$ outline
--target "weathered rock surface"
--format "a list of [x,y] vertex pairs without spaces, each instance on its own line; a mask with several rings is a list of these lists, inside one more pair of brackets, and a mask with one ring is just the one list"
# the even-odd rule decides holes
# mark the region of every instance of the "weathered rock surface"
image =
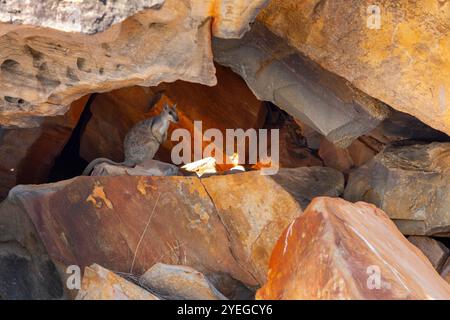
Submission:
[[271,0],[248,0],[244,1],[238,0],[221,0],[219,1],[210,1],[211,3],[213,15],[212,34],[217,37],[222,38],[238,38],[242,37],[244,33],[250,29],[249,23],[253,22],[253,21],[260,10],[266,6]]
[[[450,134],[450,68],[448,53],[450,46],[450,2],[426,0],[419,3],[406,0],[385,0],[374,3],[356,0],[347,1],[289,0],[273,0],[259,15],[257,20],[288,42],[291,46],[312,59],[326,69],[343,77],[365,93],[386,103],[396,109],[413,115],[434,128]],[[368,21],[373,13],[368,7],[373,4],[378,4],[381,16],[381,24],[379,29],[368,28]]]
[[[62,31],[92,34],[104,31],[113,24],[119,23],[139,12],[148,9],[160,9],[169,0],[116,0],[112,1],[104,0],[99,1],[79,0],[73,1],[43,0],[32,5],[30,1],[7,0],[0,9],[0,22],[9,23],[15,25],[31,25],[39,27],[45,27]],[[208,0],[201,3],[193,3],[198,6],[196,13],[213,18],[212,31],[214,36],[228,38],[241,37],[249,28],[249,24],[253,21],[257,14],[269,1],[265,0],[250,0],[246,1],[228,0],[220,1]]]
[[375,204],[388,214],[394,220],[403,234],[410,235],[448,235],[450,231],[450,143],[433,143],[420,145],[392,146],[388,147],[367,164],[351,172],[344,196],[348,201],[364,201]]
[[[104,92],[132,85],[152,86],[164,82],[172,82],[178,79],[208,85],[217,84],[211,49],[212,32],[218,36],[229,37],[240,36],[247,28],[250,21],[267,1],[255,0],[245,3],[235,0],[219,1],[167,0],[106,2],[98,1],[58,1],[48,0],[37,6],[21,1],[8,1],[8,5],[0,7],[0,19],[23,24],[0,24],[0,64],[0,125],[29,127],[36,125],[38,116],[50,116],[64,114],[71,102],[91,92]],[[94,10],[88,14],[77,15],[77,11],[88,7]],[[75,31],[79,27],[81,32],[96,32],[92,35],[60,31],[65,30]],[[116,23],[102,32],[98,32],[135,12],[136,13],[120,23]],[[151,8],[137,12],[146,6]],[[10,11],[15,6],[18,10]]]
[[[341,193],[344,182],[342,174],[329,168],[315,167],[294,169],[282,169],[278,174],[263,180],[258,173],[231,175],[225,178],[216,176],[201,180],[231,237],[231,246],[233,253],[260,283],[265,283],[267,266],[272,249],[280,234],[280,227],[288,225],[302,210],[294,209],[299,205],[304,209],[317,194],[337,196]],[[283,195],[286,191],[295,199],[296,203],[281,200],[278,196]]]
[[411,236],[407,239],[423,252],[423,253],[429,260],[435,269],[439,272],[441,272],[443,266],[447,259],[449,255],[450,249],[446,248],[444,244],[432,238],[423,236]]
[[424,141],[433,142],[431,141],[442,142],[450,141],[450,136],[444,133],[434,129],[412,116],[406,113],[396,111],[391,113],[389,117],[384,120],[381,124],[368,135],[386,144],[392,142],[404,140]]
[[142,275],[139,281],[159,294],[169,299],[178,300],[227,300],[227,298],[217,290],[203,274],[190,267],[184,266],[169,265],[160,263],[157,263]]
[[333,168],[347,174],[352,169],[360,166],[368,162],[380,151],[368,144],[366,140],[370,138],[364,136],[355,140],[346,148],[339,148],[324,138],[322,138],[318,154],[323,161],[325,166]]
[[48,117],[42,118],[42,122],[39,127],[29,128],[4,128],[0,127],[0,200],[4,199],[11,188],[18,184],[45,183],[56,158],[70,138],[73,129],[76,125],[79,119],[88,98],[87,96],[72,103],[68,112],[64,116]]
[[113,24],[121,22],[127,18],[142,10],[149,8],[157,8],[164,4],[164,0],[140,0],[98,1],[82,0],[74,1],[42,0],[37,2],[20,0],[9,0],[2,3],[0,14],[0,21],[6,23],[11,23],[17,25],[31,25],[50,28],[68,32],[78,32],[92,34],[99,32],[104,31]]
[[[266,110],[262,102],[257,100],[241,78],[230,70],[217,65],[217,77],[220,83],[216,86],[211,87],[180,81],[168,84],[164,83],[152,88],[136,87],[124,88],[97,96],[91,106],[92,117],[88,123],[81,139],[80,153],[83,158],[90,161],[98,157],[106,157],[115,161],[123,161],[123,141],[126,134],[133,125],[142,120],[156,115],[160,113],[165,103],[172,105],[176,103],[180,121],[176,124],[171,124],[168,133],[168,140],[161,146],[154,159],[171,162],[171,150],[180,141],[170,141],[173,131],[179,128],[187,129],[194,138],[194,121],[202,121],[203,132],[211,128],[219,129],[225,137],[225,129],[240,128],[245,130],[251,128],[259,128],[263,126],[266,114]],[[193,160],[195,150],[192,142],[191,162]],[[202,150],[212,142],[203,141]]]
[[[416,118],[405,113],[393,110],[388,117],[379,124],[375,129],[353,141],[347,148],[340,148],[322,137],[320,141],[320,145],[318,153],[325,165],[331,167],[347,174],[352,169],[365,164],[369,161],[387,145],[404,140],[408,140],[420,142],[431,142],[435,141],[444,142],[450,142],[450,137],[446,134],[432,128],[423,123]],[[308,135],[308,146],[310,146],[310,142],[315,143],[309,140],[312,134],[306,131],[306,135]],[[304,124],[301,124],[303,130]]]
[[[290,116],[271,103],[266,104],[268,111],[265,124],[263,128],[268,130],[277,129],[279,130],[278,148],[279,156],[279,166],[283,168],[293,168],[309,166],[322,166],[323,163],[319,157],[313,153],[311,149],[308,147],[306,139],[303,135],[303,128]],[[272,154],[271,138],[268,142],[268,146],[269,154]]]
[[49,257],[43,244],[36,232],[34,227],[30,219],[25,212],[19,212],[13,203],[6,201],[0,204],[0,299],[10,300],[47,299],[60,299],[65,297],[63,284],[60,279],[57,269]]
[[403,236],[385,213],[372,205],[361,202],[355,204],[336,198],[321,197],[313,200],[303,214],[292,222],[279,239],[271,256],[267,284],[257,292],[257,299],[450,299],[450,287],[433,268],[427,258]]
[[96,264],[90,266],[85,268],[80,290],[76,296],[76,300],[159,300],[159,298],[146,290],[130,282],[116,274]]
[[382,103],[366,95],[357,89],[352,87],[346,80],[327,71],[299,54],[292,48],[286,45],[284,40],[277,37],[263,26],[255,23],[250,31],[241,40],[229,40],[213,39],[214,60],[223,65],[229,66],[237,73],[241,75],[258,98],[262,100],[270,101],[286,111],[295,118],[299,119],[323,135],[330,141],[342,147],[348,146],[355,138],[372,130],[389,114],[388,108]]
[[37,186],[18,186],[13,189],[4,204],[9,212],[0,212],[0,216],[7,214],[26,214],[31,218],[52,260],[59,265],[78,265],[82,268],[97,263],[111,270],[141,275],[157,262],[190,266],[206,275],[217,289],[229,298],[233,295],[232,289],[236,287],[234,278],[250,287],[262,285],[265,281],[268,259],[277,238],[290,221],[301,213],[301,205],[307,204],[313,197],[320,195],[337,196],[343,190],[343,176],[330,168],[314,167],[310,168],[282,169],[276,176],[262,176],[258,171],[200,179],[193,177],[142,177],[128,176],[106,177],[81,177],[57,183]]
[[138,165],[133,168],[126,167],[117,165],[113,165],[106,163],[102,163],[94,167],[91,176],[117,176],[122,175],[145,176],[173,176],[178,175],[179,171],[178,167],[174,165],[151,159],[149,159]]

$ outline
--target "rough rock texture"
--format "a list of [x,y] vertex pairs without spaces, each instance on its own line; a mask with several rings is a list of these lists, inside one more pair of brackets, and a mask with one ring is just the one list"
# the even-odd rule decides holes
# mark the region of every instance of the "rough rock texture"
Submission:
[[[404,140],[428,142],[436,141],[443,142],[450,142],[450,136],[432,128],[421,122],[416,118],[405,113],[393,110],[387,118],[378,125],[375,129],[353,141],[347,148],[340,148],[322,137],[320,143],[318,154],[323,161],[325,165],[331,167],[347,174],[352,169],[365,164],[369,161],[387,145]],[[306,131],[307,141],[308,146],[315,143],[311,139],[316,139],[313,133]],[[303,131],[304,124],[301,124]]]
[[346,148],[339,148],[324,138],[322,138],[318,154],[323,161],[325,166],[333,168],[347,174],[352,168],[361,166],[369,161],[380,151],[370,145],[367,141],[368,137],[364,136],[355,140]]
[[10,300],[21,299],[60,299],[65,297],[63,284],[60,279],[57,269],[47,254],[46,250],[31,221],[25,212],[20,212],[16,208],[13,202],[3,201],[0,205],[0,299]]
[[[306,139],[303,135],[303,130],[293,118],[277,107],[270,103],[266,104],[268,111],[265,124],[263,128],[268,130],[277,129],[279,130],[278,150],[279,152],[279,166],[283,168],[293,168],[309,166],[322,166],[323,163],[319,157],[308,147]],[[269,154],[272,154],[271,139],[268,143]]]
[[130,282],[116,274],[96,264],[94,264],[85,268],[80,290],[76,296],[76,300],[159,300],[159,298],[142,288]]
[[67,1],[53,0],[42,0],[38,1],[28,0],[7,0],[2,3],[0,14],[0,21],[6,23],[31,25],[50,28],[68,32],[78,32],[92,34],[106,30],[111,25],[122,21],[143,9],[160,7],[166,0],[126,0],[112,1],[104,0],[100,1],[84,0],[71,0]]
[[[112,25],[118,23],[135,14],[146,9],[159,9],[170,0],[103,0],[99,1],[83,0],[42,0],[36,3],[31,0],[8,0],[2,3],[0,14],[0,22],[11,23],[17,25],[30,25],[49,28],[69,32],[77,32],[91,34],[104,31]],[[218,37],[228,38],[241,37],[249,28],[249,23],[253,21],[259,11],[267,4],[270,0],[248,0],[244,1],[236,0],[208,0],[192,2],[196,7],[194,13],[201,14],[213,18],[212,33]]]
[[[92,116],[87,125],[81,139],[80,153],[83,158],[90,161],[98,157],[106,157],[115,161],[123,161],[123,141],[126,134],[133,125],[142,120],[156,115],[160,113],[165,103],[172,105],[176,103],[180,121],[176,124],[171,123],[168,133],[168,141],[161,146],[154,159],[171,162],[171,150],[180,141],[169,141],[174,129],[185,128],[190,132],[192,139],[194,135],[194,121],[202,121],[203,132],[210,128],[217,128],[225,135],[225,129],[240,128],[245,130],[251,128],[259,128],[263,126],[266,114],[266,109],[261,101],[257,100],[241,78],[227,68],[217,66],[218,86],[208,87],[202,85],[179,81],[169,84],[164,83],[156,87],[150,88],[137,87],[124,88],[97,96],[91,106]],[[212,143],[206,140],[203,144],[203,148]],[[191,160],[195,151],[193,142]]]
[[441,272],[443,266],[447,259],[449,255],[450,249],[446,248],[444,244],[429,237],[419,236],[411,236],[407,239],[422,251],[423,253],[429,260],[435,269],[439,272]]
[[[59,115],[67,111],[67,106],[76,99],[91,92],[104,92],[132,85],[150,86],[179,79],[214,86],[216,80],[211,49],[211,32],[224,37],[238,36],[248,28],[249,19],[253,18],[266,1],[256,0],[244,3],[236,0],[213,1],[180,0],[120,2],[105,1],[107,6],[103,7],[102,1],[56,1],[48,0],[37,6],[21,1],[8,2],[8,6],[0,8],[0,14],[4,20],[51,26],[47,28],[28,25],[0,24],[0,58],[0,125],[29,127],[37,125],[37,116]],[[127,15],[148,6],[153,8],[137,13],[125,20],[93,35],[60,31],[74,28],[76,24],[85,32],[100,31],[109,24],[120,20]],[[90,14],[83,14],[74,21],[72,17],[77,9],[91,6],[95,10]],[[11,14],[9,6],[20,8]],[[91,18],[99,22],[92,25]],[[66,14],[58,14],[61,10]],[[34,11],[40,11],[35,16]],[[163,2],[161,6],[154,6]]]
[[279,239],[271,256],[267,284],[257,292],[257,299],[450,299],[450,287],[435,271],[426,257],[403,236],[385,213],[372,205],[361,202],[353,204],[341,199],[324,197],[315,199],[299,218],[293,221]]
[[56,158],[70,138],[73,129],[76,125],[87,100],[88,95],[72,103],[69,110],[65,115],[53,117],[45,117],[39,127],[29,128],[4,128],[0,127],[0,200],[4,199],[11,188],[18,184],[42,183],[46,182],[50,171]]
[[368,135],[384,143],[393,142],[403,140],[428,141],[436,141],[441,142],[450,141],[450,136],[444,133],[434,129],[425,124],[416,118],[406,113],[395,111]]
[[221,38],[238,38],[242,37],[244,33],[250,29],[249,23],[253,21],[260,10],[266,6],[271,0],[214,0],[211,1],[213,16],[212,32],[214,36]]
[[0,215],[26,213],[32,220],[52,260],[61,265],[78,265],[82,268],[97,263],[111,270],[141,275],[157,262],[190,266],[206,275],[225,296],[232,296],[231,290],[236,287],[234,278],[251,287],[264,284],[268,258],[279,235],[291,220],[302,212],[299,203],[308,203],[314,196],[323,195],[337,196],[343,190],[343,176],[330,168],[312,168],[282,169],[276,176],[261,176],[259,171],[200,179],[193,177],[139,177],[131,176],[109,177],[81,177],[57,183],[37,186],[18,186],[13,189],[4,203],[8,212],[0,212]]
[[344,196],[348,201],[364,201],[372,203],[384,210],[396,223],[403,234],[412,235],[450,235],[450,143],[432,143],[419,145],[393,146],[388,147],[367,164],[351,172]]
[[106,163],[102,163],[94,167],[91,176],[117,176],[122,175],[145,176],[173,176],[178,175],[179,171],[178,167],[174,165],[151,159],[145,161],[141,164],[136,166],[133,168],[124,167],[124,166],[113,165]]
[[[288,225],[301,209],[297,213],[295,207],[299,204],[304,209],[315,196],[322,195],[338,196],[342,191],[344,180],[342,174],[329,168],[311,167],[312,168],[283,169],[276,175],[262,180],[258,174],[249,173],[245,175],[241,174],[224,177],[211,177],[202,181],[231,237],[231,246],[234,256],[238,258],[258,281],[258,283],[264,283],[267,271],[267,265],[272,249],[280,234],[280,227]],[[283,201],[278,197],[287,191],[296,200],[295,204]],[[229,192],[231,187],[234,192]],[[249,190],[255,190],[251,194]]]
[[357,137],[368,132],[374,128],[389,114],[389,110],[384,104],[354,88],[345,80],[325,70],[316,64],[297,53],[294,49],[286,45],[284,40],[277,37],[263,26],[255,23],[250,31],[241,40],[229,40],[213,39],[214,60],[223,65],[230,66],[234,71],[242,76],[258,98],[262,100],[270,101],[319,132],[332,142],[343,147],[349,145]]
[[[450,44],[450,3],[446,1],[425,0],[417,2],[405,0],[390,0],[374,1],[346,0],[330,1],[308,0],[300,1],[272,0],[267,8],[260,13],[258,20],[276,34],[284,39],[293,47],[318,63],[326,69],[345,78],[362,91],[386,103],[396,109],[413,115],[433,127],[450,134],[450,62],[448,55]],[[381,22],[380,29],[372,29],[367,26],[368,19],[372,13],[367,8],[376,3],[381,11]]]
[[160,263],[157,263],[142,275],[139,282],[150,288],[166,298],[176,300],[227,300],[227,298],[220,293],[203,274],[190,267],[184,266],[169,265]]

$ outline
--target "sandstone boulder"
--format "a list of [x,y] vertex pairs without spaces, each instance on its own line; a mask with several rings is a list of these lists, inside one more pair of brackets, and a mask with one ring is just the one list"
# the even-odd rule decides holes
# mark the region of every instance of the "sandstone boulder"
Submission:
[[444,244],[434,239],[429,237],[419,236],[411,236],[407,238],[411,243],[420,249],[423,253],[429,260],[435,269],[439,272],[441,272],[444,265],[449,255],[450,251]]
[[273,0],[258,16],[257,21],[282,38],[295,49],[313,60],[329,71],[345,78],[358,89],[398,110],[414,115],[422,121],[439,130],[450,134],[450,77],[450,63],[448,56],[450,45],[450,2],[427,0],[416,2],[405,0],[385,0],[374,3],[356,0],[345,1],[289,0]]
[[292,222],[279,239],[271,256],[267,284],[257,292],[257,299],[450,299],[450,287],[438,274],[425,256],[402,235],[384,212],[372,205],[361,202],[354,204],[338,198],[319,197],[313,200],[303,214]]
[[279,235],[289,222],[303,211],[301,207],[318,195],[336,196],[343,191],[343,176],[330,168],[313,167],[309,168],[283,169],[275,176],[262,176],[258,171],[200,179],[196,177],[147,177],[127,176],[105,177],[80,177],[52,184],[31,186],[18,186],[13,188],[4,204],[5,212],[1,210],[0,215],[29,215],[53,262],[62,266],[77,265],[83,268],[96,262],[112,271],[129,273],[140,276],[157,262],[192,267],[207,276],[215,287],[227,297],[233,296],[237,280],[252,288],[264,284],[269,255]]
[[126,167],[118,165],[114,165],[106,163],[101,163],[94,167],[91,176],[117,176],[122,175],[145,176],[173,176],[178,175],[179,171],[178,167],[174,165],[151,159],[149,159],[138,165],[133,168]]
[[389,114],[389,109],[381,102],[368,96],[352,86],[344,79],[329,72],[300,54],[288,45],[285,40],[276,36],[261,24],[255,23],[250,31],[240,40],[231,40],[213,39],[214,58],[218,63],[231,67],[234,71],[242,76],[257,97],[261,100],[270,101],[323,135],[330,141],[342,147],[348,146],[355,138],[372,130]]
[[80,290],[76,296],[76,300],[159,300],[159,298],[146,290],[130,282],[116,274],[96,264],[94,264],[85,268]]
[[[221,37],[238,37],[248,29],[248,25],[268,0],[252,0],[244,3],[236,0],[214,1],[180,0],[124,1],[62,1],[46,0],[35,6],[23,1],[9,1],[0,7],[0,21],[9,21],[0,25],[0,125],[28,127],[36,125],[36,117],[60,115],[67,111],[70,103],[84,95],[94,92],[105,92],[132,85],[152,86],[164,82],[172,82],[178,79],[208,85],[216,84],[211,45],[212,34]],[[83,12],[89,8],[89,14]]]
[[394,220],[403,234],[412,235],[448,235],[450,231],[450,143],[430,143],[432,144],[394,145],[388,147],[367,164],[351,172],[349,177],[344,196],[348,201],[365,201],[374,204],[382,209]]
[[[231,247],[234,255],[257,280],[261,285],[266,278],[267,265],[272,249],[280,234],[280,227],[285,226],[304,209],[317,194],[324,194],[337,197],[341,192],[344,181],[342,174],[329,168],[311,167],[312,168],[283,169],[276,175],[264,179],[256,172],[226,176],[226,178],[215,176],[201,180],[230,236]],[[295,199],[295,203],[288,201],[280,201],[279,196],[286,192]]]
[[169,299],[180,300],[227,300],[227,298],[218,291],[203,274],[190,267],[169,265],[157,263],[142,275],[139,281],[159,294]]

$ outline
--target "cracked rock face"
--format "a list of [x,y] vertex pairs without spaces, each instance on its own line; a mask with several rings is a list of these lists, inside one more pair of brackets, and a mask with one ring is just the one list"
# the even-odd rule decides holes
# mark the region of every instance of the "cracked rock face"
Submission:
[[374,204],[386,212],[394,220],[403,234],[412,235],[437,235],[448,236],[450,232],[450,213],[448,209],[450,205],[450,143],[433,143],[422,145],[390,146],[376,156],[372,161],[350,173],[344,196],[348,201],[366,201]]
[[33,222],[38,235],[28,231],[27,235],[41,238],[50,257],[55,264],[66,266],[74,264],[83,268],[96,262],[112,270],[140,275],[157,262],[190,266],[212,279],[218,290],[227,296],[232,296],[231,288],[236,288],[235,279],[250,287],[261,286],[265,281],[268,258],[279,235],[292,219],[302,212],[301,205],[309,203],[313,197],[321,195],[337,196],[343,191],[343,175],[329,168],[314,167],[312,168],[282,169],[277,175],[271,177],[252,172],[199,179],[195,177],[140,177],[130,176],[108,177],[81,177],[56,183],[37,186],[19,186],[13,189],[0,208],[0,218],[13,215],[27,217]]
[[242,76],[254,93],[260,99],[272,102],[309,126],[324,136],[330,141],[339,146],[346,147],[356,138],[372,130],[384,119],[389,115],[389,109],[381,102],[368,96],[354,87],[346,80],[327,71],[298,53],[295,49],[286,45],[285,40],[276,36],[262,24],[256,22],[250,31],[240,40],[213,39],[214,58],[218,63],[231,67],[234,71]]
[[[91,92],[103,92],[133,85],[153,86],[163,82],[172,82],[178,79],[208,85],[217,84],[211,49],[211,29],[217,36],[230,37],[240,36],[248,27],[249,19],[253,18],[266,1],[253,1],[244,5],[239,1],[220,1],[168,0],[164,1],[153,1],[115,2],[107,1],[104,9],[100,0],[95,5],[88,1],[48,1],[41,3],[41,7],[12,11],[14,7],[25,5],[18,2],[9,2],[0,12],[7,16],[6,20],[18,23],[20,19],[24,24],[0,24],[0,125],[28,127],[39,125],[36,117],[59,115],[65,112],[72,101]],[[57,15],[61,11],[67,12],[69,8],[83,8],[93,5],[94,13],[81,16],[80,33],[66,32],[68,28],[71,32],[72,21],[63,15]],[[110,18],[109,24],[119,21],[132,13],[127,19],[106,29],[94,23],[93,30],[89,29],[93,18],[99,19],[104,14]],[[90,35],[82,32],[103,31]],[[146,7],[150,9],[137,11]]]
[[450,43],[450,2],[430,0],[417,1],[399,0],[387,0],[377,1],[381,17],[380,29],[373,29],[370,18],[374,11],[367,11],[371,2],[356,0],[329,1],[325,0],[272,0],[266,9],[261,12],[257,19],[273,32],[283,38],[292,46],[328,70],[343,77],[365,93],[386,103],[397,110],[409,113],[429,125],[443,132],[450,133],[450,63],[449,57]]

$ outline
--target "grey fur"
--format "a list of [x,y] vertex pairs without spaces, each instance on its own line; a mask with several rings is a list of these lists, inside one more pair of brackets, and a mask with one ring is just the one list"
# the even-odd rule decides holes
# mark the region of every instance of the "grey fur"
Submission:
[[125,161],[118,163],[106,158],[98,158],[89,163],[89,164],[83,172],[83,175],[89,175],[95,166],[103,162],[115,165],[119,165],[129,167],[133,167],[148,159],[153,159],[161,144],[167,140],[167,133],[170,122],[178,122],[178,114],[176,108],[176,104],[172,107],[170,107],[166,104],[159,115],[142,121],[136,124],[127,134],[124,141],[124,154]]

